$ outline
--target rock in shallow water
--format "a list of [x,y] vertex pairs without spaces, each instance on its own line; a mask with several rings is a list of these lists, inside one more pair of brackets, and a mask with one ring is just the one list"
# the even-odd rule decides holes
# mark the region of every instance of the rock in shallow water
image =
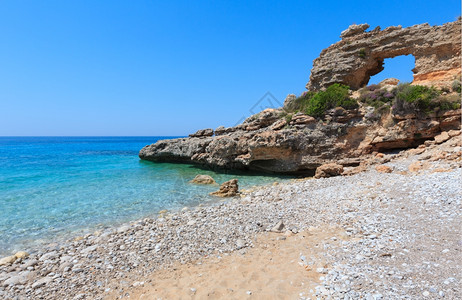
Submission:
[[218,191],[210,193],[210,195],[221,197],[232,197],[237,195],[238,193],[238,181],[237,179],[233,179],[223,183]]
[[199,184],[216,184],[216,182],[211,176],[207,175],[202,175],[200,174],[196,176],[195,177],[194,179],[190,181],[190,183]]

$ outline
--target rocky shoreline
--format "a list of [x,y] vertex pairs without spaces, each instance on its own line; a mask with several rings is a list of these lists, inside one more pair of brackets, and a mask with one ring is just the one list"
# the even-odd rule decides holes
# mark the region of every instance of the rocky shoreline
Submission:
[[206,257],[219,257],[235,251],[245,252],[247,248],[254,246],[255,238],[277,226],[282,236],[309,232],[310,228],[322,228],[336,225],[344,231],[339,237],[328,241],[319,241],[322,245],[318,250],[323,262],[307,257],[299,262],[319,277],[314,290],[300,290],[301,299],[335,297],[354,299],[360,297],[367,299],[434,298],[456,299],[461,296],[461,242],[460,238],[461,218],[461,167],[462,143],[459,135],[444,141],[430,141],[418,148],[393,154],[380,154],[363,163],[355,175],[316,179],[303,179],[244,192],[241,196],[206,207],[198,207],[171,214],[166,213],[155,219],[144,219],[119,227],[79,237],[65,243],[48,245],[38,252],[0,266],[0,299],[87,299],[126,298],[138,288],[155,284],[149,278],[156,270],[168,268],[177,263],[190,263]]

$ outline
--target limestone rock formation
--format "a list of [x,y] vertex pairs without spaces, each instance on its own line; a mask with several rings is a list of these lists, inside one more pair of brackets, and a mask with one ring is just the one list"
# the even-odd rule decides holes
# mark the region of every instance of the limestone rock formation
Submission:
[[414,78],[413,84],[446,86],[454,80],[454,76],[461,76],[461,18],[456,21],[444,24],[440,26],[431,26],[426,23],[404,28],[400,26],[391,26],[381,31],[379,27],[369,32],[364,32],[370,25],[364,24],[351,26],[341,34],[342,40],[323,50],[318,58],[314,60],[310,78],[306,88],[314,91],[323,89],[334,83],[343,83],[353,89],[357,89],[367,84],[371,76],[375,75],[383,70],[384,59],[404,55],[413,55],[415,59]]
[[[422,118],[415,115],[399,116],[390,115],[382,120],[370,121],[359,110],[333,110],[326,116],[325,121],[292,123],[293,125],[280,127],[286,120],[274,117],[283,115],[283,109],[256,114],[238,126],[229,128],[222,135],[211,137],[193,137],[159,141],[142,149],[139,154],[141,159],[160,162],[178,162],[195,164],[217,169],[236,169],[275,173],[315,175],[315,171],[320,165],[335,162],[343,166],[358,166],[362,155],[376,151],[415,147],[445,131],[460,128],[461,110],[448,111],[437,115],[432,115]],[[298,114],[300,119],[311,120],[309,115]]]
[[[344,167],[358,166],[362,155],[378,151],[415,147],[436,137],[437,141],[445,139],[446,135],[437,136],[444,131],[449,133],[460,130],[461,118],[461,110],[437,111],[423,116],[413,113],[406,115],[394,115],[390,113],[373,117],[373,107],[363,107],[351,110],[337,107],[327,111],[323,118],[318,120],[301,112],[292,115],[283,109],[267,109],[246,119],[243,123],[233,127],[200,130],[186,138],[159,141],[140,150],[139,157],[144,160],[160,162],[174,162],[195,164],[215,169],[236,169],[275,173],[314,175],[317,167],[334,162]],[[322,51],[320,57],[314,61],[311,77],[307,87],[311,90],[322,89],[333,83],[344,83],[354,88],[358,88],[367,83],[370,77],[383,69],[383,60],[389,57],[412,54],[416,59],[414,82],[421,84],[428,83],[437,85],[442,82],[451,84],[453,80],[452,76],[461,72],[460,48],[460,39],[461,19],[439,26],[431,26],[427,24],[417,25],[408,28],[390,27],[383,30],[377,28],[369,32],[363,32],[368,28],[367,24],[351,26],[341,34],[342,40]],[[296,95],[288,95],[284,105],[286,109],[296,102]],[[381,84],[393,88],[397,83],[397,79],[389,79]]]
[[191,137],[206,137],[213,136],[214,132],[213,129],[202,129],[200,130],[199,130],[194,133],[189,135]]
[[230,180],[225,182],[221,185],[219,190],[215,192],[210,193],[210,195],[221,197],[232,197],[237,195],[238,193],[238,180],[236,179],[232,179]]
[[202,175],[200,174],[196,176],[195,177],[194,179],[190,181],[190,183],[199,184],[216,184],[216,182],[211,176],[207,175]]
[[336,163],[330,163],[322,165],[316,169],[315,178],[324,178],[341,175],[343,171],[343,166]]

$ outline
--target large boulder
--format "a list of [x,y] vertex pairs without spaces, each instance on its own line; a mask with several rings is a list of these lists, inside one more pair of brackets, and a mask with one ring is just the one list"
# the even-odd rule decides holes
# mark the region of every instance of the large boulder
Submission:
[[400,26],[392,26],[382,30],[378,28],[368,32],[364,32],[370,25],[364,24],[351,26],[341,34],[342,40],[323,50],[318,58],[314,60],[310,78],[305,88],[311,91],[323,90],[333,83],[343,83],[354,89],[360,88],[368,83],[370,77],[384,70],[384,60],[402,55],[411,55],[415,56],[414,84],[445,86],[450,86],[455,78],[461,74],[461,20],[454,21],[438,26],[431,26],[426,23],[404,28]]
[[228,181],[223,183],[218,191],[210,193],[210,195],[221,197],[232,197],[238,195],[238,180],[236,179],[232,179]]
[[343,166],[336,163],[330,163],[322,165],[316,169],[315,178],[324,178],[341,175],[343,171]]

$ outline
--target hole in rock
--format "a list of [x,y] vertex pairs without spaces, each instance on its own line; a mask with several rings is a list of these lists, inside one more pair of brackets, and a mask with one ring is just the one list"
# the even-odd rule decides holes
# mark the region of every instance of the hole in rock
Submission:
[[377,74],[371,77],[367,85],[376,84],[380,83],[383,80],[389,78],[395,78],[401,81],[399,83],[409,82],[413,82],[413,73],[412,71],[415,67],[415,57],[412,55],[402,55],[392,58],[388,58],[384,60],[384,70]]

